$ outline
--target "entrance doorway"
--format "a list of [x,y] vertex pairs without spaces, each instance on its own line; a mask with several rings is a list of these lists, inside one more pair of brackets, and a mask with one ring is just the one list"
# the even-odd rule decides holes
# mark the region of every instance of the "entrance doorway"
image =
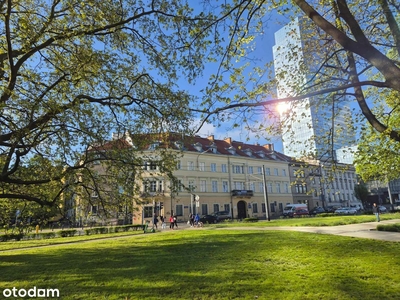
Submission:
[[241,200],[237,203],[238,216],[238,220],[243,219],[247,217],[247,205],[245,201]]

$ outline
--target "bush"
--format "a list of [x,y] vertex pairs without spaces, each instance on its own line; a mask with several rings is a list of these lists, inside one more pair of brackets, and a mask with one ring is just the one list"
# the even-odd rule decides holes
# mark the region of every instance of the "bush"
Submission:
[[252,218],[247,218],[243,219],[243,222],[258,222],[259,220],[259,219],[255,217],[250,217]]
[[77,231],[77,230],[72,229],[70,230],[64,230],[60,232],[60,236],[63,237],[72,237],[76,235]]
[[394,224],[380,225],[377,226],[377,230],[380,231],[398,232],[400,232],[400,224],[398,223]]
[[19,234],[5,234],[0,236],[0,241],[5,242],[14,240],[16,241],[20,241],[23,237],[24,235],[21,233],[17,233]]
[[47,239],[54,238],[56,237],[56,233],[54,232],[46,232],[44,233],[40,233],[39,236],[40,238]]

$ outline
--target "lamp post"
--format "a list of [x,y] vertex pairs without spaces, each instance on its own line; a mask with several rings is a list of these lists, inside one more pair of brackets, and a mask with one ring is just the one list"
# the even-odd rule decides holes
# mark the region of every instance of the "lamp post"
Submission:
[[262,169],[264,191],[264,198],[266,209],[266,217],[268,221],[270,221],[269,206],[268,199],[267,184],[266,179],[265,168],[263,164]]

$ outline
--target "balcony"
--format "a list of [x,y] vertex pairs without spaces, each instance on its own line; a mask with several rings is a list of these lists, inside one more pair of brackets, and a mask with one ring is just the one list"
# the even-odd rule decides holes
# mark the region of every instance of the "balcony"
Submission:
[[231,190],[232,196],[237,197],[242,197],[249,198],[254,196],[254,194],[253,190],[233,190],[232,191]]

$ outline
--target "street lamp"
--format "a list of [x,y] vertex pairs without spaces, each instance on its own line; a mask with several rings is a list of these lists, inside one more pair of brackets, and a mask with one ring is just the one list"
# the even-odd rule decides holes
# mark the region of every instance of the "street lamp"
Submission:
[[266,209],[266,217],[269,222],[270,220],[269,208],[268,197],[267,186],[265,170],[265,166],[263,164],[262,169],[264,191],[264,198]]

